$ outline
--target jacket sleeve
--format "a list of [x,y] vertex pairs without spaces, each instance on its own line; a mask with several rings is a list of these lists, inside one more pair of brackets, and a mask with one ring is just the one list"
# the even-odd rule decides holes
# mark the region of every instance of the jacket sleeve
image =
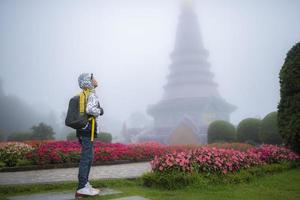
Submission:
[[93,92],[92,91],[89,95],[87,100],[86,111],[87,114],[92,115],[96,117],[98,117],[98,116],[103,114],[103,109],[100,107],[99,100],[95,93]]

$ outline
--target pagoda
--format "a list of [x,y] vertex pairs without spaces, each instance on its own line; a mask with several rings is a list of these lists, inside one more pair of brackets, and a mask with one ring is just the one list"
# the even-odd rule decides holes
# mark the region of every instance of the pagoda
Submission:
[[[147,112],[155,120],[152,129],[144,131],[139,137],[139,141],[156,140],[165,144],[175,143],[184,143],[181,138],[189,137],[194,139],[197,138],[197,143],[202,144],[207,143],[207,130],[208,126],[212,121],[219,120],[230,121],[230,113],[235,110],[235,106],[229,104],[221,97],[218,91],[218,86],[213,79],[214,75],[210,70],[210,65],[207,60],[209,53],[204,47],[202,38],[199,27],[198,19],[193,7],[192,3],[183,3],[181,9],[177,28],[174,51],[170,55],[172,62],[169,68],[169,73],[161,100],[157,103],[148,107]],[[175,142],[169,138],[180,138],[181,141]],[[184,131],[178,132],[178,130],[190,130],[191,131]],[[176,132],[176,137],[171,135]],[[183,125],[186,128],[179,128]],[[187,129],[187,125],[192,128]]]

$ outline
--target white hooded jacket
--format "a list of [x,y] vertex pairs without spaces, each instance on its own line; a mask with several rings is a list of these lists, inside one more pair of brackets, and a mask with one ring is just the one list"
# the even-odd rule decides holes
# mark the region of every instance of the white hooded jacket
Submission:
[[[94,116],[96,118],[97,126],[97,134],[100,130],[99,129],[99,116],[103,115],[103,108],[101,108],[99,98],[96,93],[95,89],[92,83],[91,76],[91,74],[87,73],[82,73],[78,78],[79,87],[82,89],[87,88],[91,89],[90,90],[90,92],[87,98],[86,110],[85,110],[87,114]],[[87,126],[83,128],[83,129],[87,128],[88,124],[87,125]]]

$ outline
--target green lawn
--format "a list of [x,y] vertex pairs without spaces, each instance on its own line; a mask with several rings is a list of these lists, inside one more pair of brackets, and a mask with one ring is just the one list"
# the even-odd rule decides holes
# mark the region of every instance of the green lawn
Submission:
[[[213,199],[249,199],[253,200],[260,199],[269,199],[274,200],[278,199],[291,200],[300,200],[300,167],[270,176],[262,177],[254,180],[247,184],[213,185],[209,185],[200,188],[190,187],[181,190],[169,191],[142,187],[140,180],[122,180],[100,181],[94,181],[93,184],[100,187],[108,187],[122,191],[122,194],[103,197],[85,198],[86,199],[97,199],[102,200],[120,197],[138,195],[149,198],[153,200],[174,200]],[[0,198],[5,200],[5,196],[24,194],[30,194],[38,192],[43,192],[69,190],[75,187],[76,183],[71,183],[54,184],[42,185],[21,185],[16,187],[8,186],[0,186]]]

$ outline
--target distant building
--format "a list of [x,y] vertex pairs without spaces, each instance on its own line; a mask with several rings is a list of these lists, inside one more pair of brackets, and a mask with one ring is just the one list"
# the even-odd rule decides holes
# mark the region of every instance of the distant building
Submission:
[[207,62],[208,52],[204,47],[196,15],[191,4],[185,3],[182,7],[176,34],[175,48],[171,55],[172,63],[169,67],[170,70],[164,90],[162,99],[157,103],[148,107],[147,112],[154,120],[154,124],[152,128],[147,130],[143,130],[138,136],[138,141],[143,141],[154,140],[169,144],[196,143],[207,143],[207,130],[209,123],[215,120],[230,120],[230,114],[235,110],[235,106],[229,104],[219,94],[217,85],[213,80],[213,75],[210,69],[210,64]]

